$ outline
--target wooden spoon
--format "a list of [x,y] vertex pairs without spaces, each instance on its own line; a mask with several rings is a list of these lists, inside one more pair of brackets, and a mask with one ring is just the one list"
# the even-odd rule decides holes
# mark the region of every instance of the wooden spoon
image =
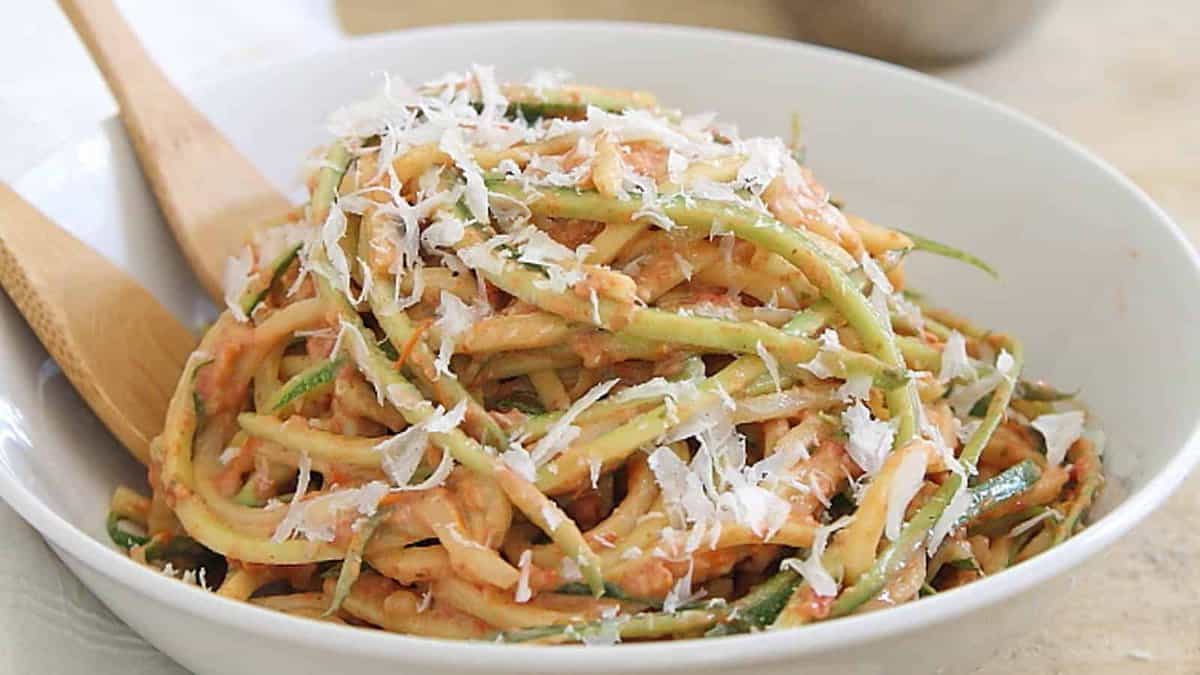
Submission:
[[42,214],[10,188],[0,182],[0,283],[33,329],[38,338],[94,412],[136,458],[148,464],[150,440],[162,430],[167,404],[196,338],[134,280]]
[[243,245],[250,225],[281,217],[291,205],[171,84],[151,60],[110,0],[59,0],[59,4],[90,52],[120,107],[120,116],[163,214],[194,273],[218,306],[223,305],[222,274],[226,260]]

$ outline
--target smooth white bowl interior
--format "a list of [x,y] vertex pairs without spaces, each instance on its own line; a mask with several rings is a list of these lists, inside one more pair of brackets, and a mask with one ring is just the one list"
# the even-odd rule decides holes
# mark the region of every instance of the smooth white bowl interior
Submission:
[[[910,285],[981,323],[1013,333],[1026,343],[1029,373],[1081,394],[1108,435],[1106,516],[1078,539],[1028,564],[962,590],[895,610],[789,633],[729,640],[744,647],[703,657],[751,660],[768,649],[810,653],[826,645],[851,645],[869,635],[919,629],[923,623],[973,610],[1050,577],[1109,543],[1165,498],[1197,459],[1194,435],[1200,402],[1200,360],[1188,356],[1200,339],[1200,280],[1195,255],[1174,225],[1127,180],[1059,136],[1003,108],[921,76],[861,58],[788,42],[710,31],[634,25],[516,23],[423,30],[371,39],[250,73],[199,91],[192,99],[278,186],[294,194],[299,186],[299,167],[312,147],[327,140],[322,123],[330,109],[374,91],[384,70],[414,82],[476,63],[496,64],[501,78],[525,78],[537,67],[564,67],[584,82],[654,90],[665,103],[691,111],[713,110],[754,134],[787,135],[792,111],[801,112],[815,174],[854,212],[960,246],[990,261],[1002,275],[1000,283],[955,262],[913,256]],[[117,584],[193,612],[268,632],[302,631],[320,649],[361,649],[403,660],[428,642],[284,620],[178,588],[102,549],[105,505],[117,481],[139,482],[141,472],[87,411],[6,299],[0,302],[0,492],[60,548]],[[182,320],[196,326],[210,312],[160,220],[117,122],[110,120],[90,136],[50,157],[18,181],[17,188],[51,217],[137,277]],[[550,668],[582,663],[578,650],[535,651],[476,645],[454,648],[479,666]],[[684,665],[701,657],[676,644],[590,650],[586,664],[621,671],[636,651],[640,664]]]

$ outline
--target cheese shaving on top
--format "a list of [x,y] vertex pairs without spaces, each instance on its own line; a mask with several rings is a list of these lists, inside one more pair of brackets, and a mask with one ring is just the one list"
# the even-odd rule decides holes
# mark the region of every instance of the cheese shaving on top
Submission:
[[218,462],[223,466],[227,465],[234,459],[239,456],[242,450],[241,446],[229,446],[222,451],[218,457]]
[[760,340],[756,342],[755,351],[762,361],[772,381],[777,392],[782,392],[782,387],[779,372],[779,367],[777,361],[772,354],[768,351]]
[[296,489],[285,515],[276,528],[271,538],[275,542],[282,542],[297,534],[311,541],[330,542],[334,540],[336,531],[347,516],[356,514],[368,518],[375,513],[379,502],[388,491],[387,485],[379,481],[373,481],[360,487],[332,491],[309,499],[305,499],[311,473],[311,460],[306,453],[301,453]]
[[873,379],[871,375],[863,373],[851,374],[837,390],[836,395],[841,401],[850,402],[856,400],[865,400],[869,398],[871,388],[873,384]]
[[946,399],[956,415],[961,419],[965,419],[969,414],[972,408],[982,399],[993,392],[1001,382],[1011,377],[1011,371],[1015,364],[1012,356],[1006,351],[1002,351],[997,357],[995,370],[987,375],[969,383],[958,385],[947,395]]
[[894,292],[894,288],[884,272],[877,262],[867,254],[863,254],[859,261],[865,275],[871,283],[873,287],[880,289],[884,294],[889,296]]
[[500,457],[501,461],[511,470],[516,474],[527,481],[533,483],[536,479],[536,467],[531,456],[528,451],[517,445],[514,446],[502,453]]
[[688,528],[685,544],[685,552],[692,552],[706,539],[716,542],[723,522],[742,524],[760,537],[769,538],[784,524],[791,511],[790,504],[768,489],[779,479],[778,470],[790,468],[789,457],[768,457],[751,466],[746,464],[746,438],[735,429],[730,410],[718,399],[704,406],[685,422],[676,426],[663,440],[668,443],[687,438],[695,438],[700,446],[689,463],[684,463],[670,448],[660,447],[649,456],[649,465],[662,492],[664,501],[675,525]]
[[581,430],[572,424],[576,417],[593,404],[601,399],[618,383],[620,379],[614,379],[596,385],[577,400],[557,419],[550,426],[543,437],[536,442],[530,453],[535,465],[540,466],[554,458],[579,436]]
[[834,377],[838,366],[837,355],[843,350],[836,330],[826,328],[818,338],[820,347],[817,354],[811,361],[798,365],[821,379],[826,379]]
[[332,269],[332,274],[328,275],[331,284],[336,289],[348,294],[350,290],[351,274],[350,264],[339,242],[346,235],[347,221],[346,216],[336,203],[330,206],[327,216],[320,230],[322,243],[326,257]]
[[831,597],[837,594],[838,584],[825,568],[822,561],[831,535],[835,532],[851,524],[854,520],[854,516],[844,516],[828,525],[823,525],[816,528],[808,556],[802,561],[795,558],[784,559],[780,564],[781,568],[790,569],[798,574],[806,581],[817,596],[824,597]]
[[578,562],[568,556],[564,556],[560,561],[559,570],[559,575],[562,581],[567,583],[581,580],[583,577]]
[[945,537],[956,527],[958,522],[971,506],[971,494],[966,485],[966,481],[962,480],[956,492],[938,520],[928,534],[928,543],[927,550],[929,556],[933,556],[940,546]]
[[372,370],[370,366],[370,352],[361,330],[344,319],[339,319],[340,329],[331,351],[331,354],[336,355],[344,348],[349,352],[358,369],[372,385],[376,393],[377,399],[381,405],[384,401],[384,396],[382,386],[370,377]]
[[1082,436],[1085,416],[1082,411],[1075,410],[1067,412],[1041,415],[1034,419],[1031,426],[1042,434],[1045,441],[1047,463],[1053,466],[1061,465],[1069,449]]
[[938,382],[947,383],[954,379],[959,378],[972,381],[976,376],[976,372],[967,355],[965,339],[959,331],[953,330],[947,338],[941,356],[941,361]]
[[442,485],[453,467],[453,461],[449,452],[443,450],[441,460],[428,478],[415,486],[409,484],[424,456],[430,433],[444,433],[458,427],[465,417],[467,402],[465,398],[447,413],[440,405],[424,420],[407,428],[375,445],[375,450],[383,455],[381,465],[395,487],[400,490],[422,490]]
[[868,475],[873,475],[878,472],[891,449],[895,435],[895,430],[891,423],[875,419],[868,408],[860,401],[856,401],[842,413],[842,421],[848,435],[847,452],[855,462]]
[[300,503],[306,494],[308,485],[311,479],[311,459],[307,453],[302,451],[298,464],[298,473],[292,498],[285,515],[278,525],[272,536],[272,541],[281,542],[291,537],[301,518],[301,508]]
[[694,561],[690,561],[687,572],[681,577],[676,582],[663,600],[663,612],[672,613],[678,610],[679,608],[703,597],[703,591],[692,593],[692,580],[694,568]]
[[574,78],[569,71],[559,68],[551,69],[539,69],[535,70],[527,82],[528,86],[534,90],[535,96],[541,98],[545,96],[547,90],[551,90],[559,88]]
[[514,600],[518,603],[524,603],[530,601],[532,594],[529,584],[532,567],[532,550],[527,549],[521,552],[518,562],[519,575],[514,595]]
[[440,341],[438,353],[434,362],[438,375],[455,376],[450,368],[450,360],[454,353],[457,338],[469,329],[474,322],[481,318],[474,312],[454,294],[444,290],[440,294],[440,300],[436,313],[435,328],[440,332]]
[[463,174],[466,181],[466,201],[468,209],[473,217],[479,222],[485,224],[489,223],[488,206],[488,193],[483,181],[482,171],[465,146],[460,130],[456,127],[446,130],[439,144],[439,149],[448,154]]
[[902,458],[893,475],[888,488],[887,506],[884,533],[889,540],[894,541],[899,537],[901,527],[908,506],[923,484],[926,466],[925,450],[918,446],[912,446]]
[[244,323],[249,320],[242,308],[240,302],[241,297],[251,278],[250,272],[253,266],[253,252],[248,245],[240,251],[239,255],[229,257],[226,261],[223,273],[223,280],[224,298],[226,306],[237,321]]
[[620,402],[634,400],[669,398],[678,403],[696,396],[700,393],[698,385],[703,376],[675,381],[671,381],[659,376],[624,389],[614,394],[614,400]]
[[1027,532],[1040,523],[1048,519],[1053,518],[1061,520],[1061,515],[1056,511],[1052,509],[1048,509],[1036,515],[1021,522],[1014,526],[1009,533],[1009,537],[1017,537]]

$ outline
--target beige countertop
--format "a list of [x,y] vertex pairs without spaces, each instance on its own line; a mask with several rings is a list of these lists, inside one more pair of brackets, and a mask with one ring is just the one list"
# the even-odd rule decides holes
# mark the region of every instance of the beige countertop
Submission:
[[[1057,128],[1113,163],[1165,207],[1196,242],[1200,240],[1200,5],[1191,0],[1059,0],[1033,30],[1012,45],[977,63],[934,69],[929,72],[1017,108]],[[464,0],[452,3],[397,3],[390,0],[257,0],[253,3],[223,0],[158,3],[147,0],[125,0],[118,2],[166,70],[184,85],[278,54],[301,35],[311,42],[337,40],[339,36],[461,20],[524,18],[605,18],[687,23],[798,38],[796,13],[787,0],[652,2],[644,0],[510,0],[504,3]],[[1200,673],[1200,537],[1192,527],[1200,518],[1200,474],[1190,477],[1177,495],[1126,539],[1076,572],[1074,601],[1048,616],[1030,617],[1040,626],[1032,637],[979,671],[979,675],[1046,673],[1079,675]],[[5,505],[0,504],[0,527],[7,543],[0,552],[0,672],[175,672],[163,657],[154,653],[92,599]],[[45,152],[85,133],[113,107],[62,18],[53,9],[31,2],[12,23],[0,56],[14,69],[15,56],[38,51],[40,62],[54,77],[21,71],[0,93],[0,121],[7,152],[0,159],[0,178],[13,179]],[[35,659],[26,652],[63,622],[80,624],[79,640],[61,640]],[[63,602],[41,613],[30,612],[34,586],[57,593]],[[100,659],[92,641],[122,648],[119,655],[107,647]],[[185,34],[178,32],[180,16],[189,22]]]

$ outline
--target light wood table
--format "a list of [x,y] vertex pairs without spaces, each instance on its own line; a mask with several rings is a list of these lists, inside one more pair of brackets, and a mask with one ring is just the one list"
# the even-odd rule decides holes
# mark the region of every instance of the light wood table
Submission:
[[[1028,113],[1074,138],[1121,169],[1169,211],[1195,241],[1200,241],[1200,36],[1200,5],[1190,0],[1064,0],[1051,7],[1040,23],[1015,43],[978,62],[927,71]],[[1193,475],[1170,502],[1124,540],[1077,572],[1074,601],[1051,615],[1029,618],[1042,626],[1028,641],[1000,656],[978,674],[1054,673],[1086,675],[1200,673],[1200,535],[1194,530],[1200,519],[1200,475]],[[444,6],[412,3],[400,9],[384,0],[338,0],[335,8],[344,30],[370,32],[454,21],[523,18],[614,18],[694,24],[790,37],[799,35],[796,16],[784,1],[658,3],[623,0],[595,0],[583,4],[565,0],[514,0],[504,3],[464,0]]]

